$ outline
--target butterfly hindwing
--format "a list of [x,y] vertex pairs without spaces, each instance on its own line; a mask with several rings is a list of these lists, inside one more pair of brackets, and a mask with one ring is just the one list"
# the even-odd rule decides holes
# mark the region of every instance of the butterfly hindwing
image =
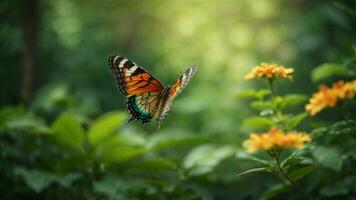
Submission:
[[128,110],[132,116],[130,120],[135,119],[139,120],[143,123],[149,122],[156,112],[158,103],[160,101],[163,88],[162,84],[155,78],[152,75],[136,64],[128,59],[121,56],[108,56],[108,62],[113,75],[116,81],[117,86],[120,92],[128,98],[127,101]]

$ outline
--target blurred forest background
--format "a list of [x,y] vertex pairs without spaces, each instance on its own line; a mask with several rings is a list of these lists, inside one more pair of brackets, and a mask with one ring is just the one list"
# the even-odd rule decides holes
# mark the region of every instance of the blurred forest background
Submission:
[[[75,0],[2,0],[0,5],[0,65],[0,181],[1,199],[256,199],[260,198],[293,199],[301,198],[294,190],[265,193],[279,182],[271,175],[263,173],[236,177],[239,172],[255,166],[254,162],[239,160],[236,155],[242,151],[242,141],[257,128],[242,122],[256,112],[248,108],[249,102],[239,97],[238,93],[248,89],[269,86],[265,81],[244,81],[244,75],[262,61],[294,67],[294,82],[281,80],[276,86],[279,94],[296,93],[310,96],[318,87],[319,82],[313,82],[311,74],[314,69],[324,63],[349,64],[355,56],[353,47],[356,43],[356,1],[350,0],[254,0],[223,0],[217,1],[175,0],[171,1]],[[166,85],[173,83],[179,73],[194,64],[198,64],[198,72],[184,92],[174,101],[172,109],[159,131],[155,130],[156,122],[142,125],[138,122],[125,123],[128,117],[125,98],[118,93],[106,61],[108,54],[117,54],[125,56],[142,66],[157,77]],[[337,179],[343,171],[326,168],[310,174],[300,181],[316,199],[353,198],[356,194],[355,184],[356,176],[350,176],[342,182]],[[299,130],[307,132],[317,125],[340,120],[339,116],[326,111],[317,117],[317,121],[304,123]],[[291,109],[296,112],[304,112],[304,103]],[[323,82],[330,85],[338,77]]]

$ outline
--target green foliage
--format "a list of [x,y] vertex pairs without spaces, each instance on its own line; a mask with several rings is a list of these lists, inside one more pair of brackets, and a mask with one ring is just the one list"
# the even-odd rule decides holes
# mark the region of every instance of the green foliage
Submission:
[[63,113],[56,119],[52,125],[52,130],[55,137],[58,142],[59,143],[65,145],[69,147],[78,148],[82,147],[84,140],[85,135],[84,130],[78,119],[76,117],[69,113]]
[[336,63],[325,63],[317,67],[313,70],[311,74],[312,78],[313,81],[316,82],[332,77],[337,76],[344,76],[348,74],[348,72],[347,68],[340,64]]
[[189,152],[184,160],[183,167],[188,170],[188,174],[193,176],[197,176],[206,174],[210,172],[224,159],[225,159],[230,156],[234,153],[234,148],[229,146],[220,147],[216,147],[208,145],[206,146],[200,146],[194,149],[190,152]]
[[[251,133],[265,132],[273,126],[286,131],[300,131],[310,134],[312,141],[302,149],[284,149],[280,156],[280,168],[314,199],[351,199],[356,196],[355,155],[355,99],[345,101],[343,114],[336,107],[311,118],[304,110],[307,100],[320,84],[331,85],[333,80],[355,80],[356,59],[352,47],[355,42],[355,2],[343,0],[335,2],[321,0],[309,1],[250,1],[246,0],[196,1],[81,1],[17,1],[3,0],[1,6],[0,39],[1,43],[0,94],[0,181],[1,199],[118,199],[203,200],[226,199],[306,199],[283,178],[272,152],[259,151],[248,155],[242,147],[244,139]],[[119,54],[128,57],[154,75],[165,85],[172,85],[177,73],[194,64],[198,65],[199,71],[179,97],[174,100],[172,109],[160,130],[156,130],[155,121],[145,124],[135,122],[125,123],[128,117],[125,97],[118,94],[106,62],[107,54]],[[293,81],[279,80],[274,82],[274,94],[268,89],[267,80],[244,81],[243,76],[259,62],[273,62],[294,68]],[[29,2],[38,2],[33,17],[38,17],[30,31],[24,32],[28,18],[23,18],[30,7],[23,4]],[[33,59],[34,70],[25,71],[26,53]],[[27,85],[30,89],[30,102],[22,100]],[[31,84],[23,82],[28,74],[34,74]],[[246,92],[245,88],[258,88]],[[32,49],[27,44],[34,44]]]
[[106,139],[117,130],[118,126],[123,123],[127,116],[126,113],[118,111],[113,111],[109,113],[107,113],[96,120],[90,127],[88,134],[88,138],[89,142],[93,145],[96,145]]
[[48,171],[40,170],[29,170],[22,168],[17,168],[14,170],[14,174],[22,177],[28,186],[33,190],[38,193],[42,191],[45,188],[49,187],[52,183],[56,183],[62,186],[67,188],[71,186],[74,181],[78,180],[82,176],[78,173],[72,173],[64,175],[56,175]]
[[343,159],[343,157],[337,149],[330,147],[317,146],[312,152],[315,159],[315,160],[323,166],[331,169],[336,171],[340,171],[342,167]]
[[308,115],[308,113],[304,112],[302,113],[300,113],[294,116],[289,119],[286,125],[286,129],[288,130],[292,130],[294,128],[304,120]]
[[259,128],[271,128],[274,124],[275,123],[271,120],[267,118],[263,117],[252,117],[248,118],[243,121],[243,125],[245,126]]
[[309,174],[316,170],[316,166],[314,165],[310,165],[308,166],[300,167],[297,169],[293,171],[288,174],[291,179],[295,181],[296,181]]

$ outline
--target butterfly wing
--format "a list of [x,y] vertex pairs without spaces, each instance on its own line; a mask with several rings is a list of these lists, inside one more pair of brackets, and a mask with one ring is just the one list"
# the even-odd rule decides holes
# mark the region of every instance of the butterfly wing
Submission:
[[174,83],[170,89],[168,94],[167,95],[163,95],[162,99],[160,108],[157,113],[157,121],[159,122],[158,129],[162,120],[163,121],[166,117],[171,108],[172,103],[175,97],[182,92],[182,91],[188,84],[197,71],[197,66],[195,65],[188,69],[183,73],[181,75]]
[[164,88],[160,82],[149,73],[144,70],[144,69],[128,59],[121,56],[115,55],[110,55],[108,58],[108,63],[110,67],[112,74],[115,78],[117,87],[120,92],[128,98],[127,101],[128,110],[132,116],[129,121],[135,119],[139,120],[143,123],[149,122],[156,112],[158,104],[161,98],[161,94]]
[[172,86],[170,92],[169,96],[172,98],[176,97],[176,96],[182,92],[182,91],[188,84],[194,75],[196,74],[197,70],[197,66],[195,65],[188,69],[183,73],[182,74],[175,82]]

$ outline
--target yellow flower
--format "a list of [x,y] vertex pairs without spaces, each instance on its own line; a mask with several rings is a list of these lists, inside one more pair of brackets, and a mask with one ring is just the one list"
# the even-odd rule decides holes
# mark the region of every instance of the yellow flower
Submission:
[[257,150],[269,150],[273,148],[294,148],[299,149],[304,147],[304,143],[307,142],[311,141],[311,138],[307,134],[300,132],[289,132],[285,133],[281,130],[277,128],[273,128],[268,131],[269,132],[259,134],[253,133],[251,134],[249,139],[247,139],[244,143],[247,152],[251,153]]
[[332,87],[330,88],[324,85],[319,86],[319,91],[313,94],[311,99],[310,99],[308,104],[304,108],[309,112],[311,116],[313,116],[322,110],[327,107],[334,107],[337,103],[338,101],[346,99],[350,99],[354,97],[356,93],[356,80],[354,80],[350,82],[339,81],[334,83]]
[[292,76],[290,74],[294,72],[294,69],[292,68],[286,68],[283,66],[277,66],[276,64],[272,64],[262,63],[258,66],[257,66],[250,71],[244,78],[245,80],[249,80],[257,78],[285,78],[289,80],[292,80]]

